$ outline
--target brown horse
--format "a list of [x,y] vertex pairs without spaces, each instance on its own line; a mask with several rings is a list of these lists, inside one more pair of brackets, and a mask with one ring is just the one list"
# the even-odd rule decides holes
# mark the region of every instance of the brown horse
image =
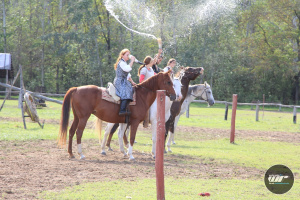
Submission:
[[[89,117],[93,114],[101,120],[113,123],[125,123],[125,116],[119,116],[119,105],[102,99],[102,91],[106,89],[91,85],[90,85],[88,86],[74,87],[68,90],[64,98],[63,102],[58,143],[61,146],[66,145],[67,131],[69,120],[70,107],[72,107],[74,118],[74,120],[69,131],[69,141],[68,152],[70,158],[74,158],[72,151],[72,140],[76,130],[78,154],[79,154],[81,159],[85,158],[82,153],[81,142],[82,135]],[[176,96],[170,76],[171,71],[163,73],[160,73],[150,78],[146,81],[135,86],[136,96],[136,105],[130,107],[131,114],[129,119],[131,127],[130,142],[129,154],[131,153],[130,159],[134,159],[132,155],[132,148],[135,138],[137,129],[139,124],[145,117],[146,112],[154,101],[156,97],[156,90],[166,90],[166,95],[170,97],[171,100],[175,100]],[[100,133],[101,135],[101,128]]]
[[[195,79],[200,75],[203,68],[200,67],[196,68],[190,67],[188,67],[181,69],[178,75],[181,80],[182,87],[181,88],[181,92],[182,96],[181,101],[174,101],[171,107],[171,115],[167,122],[166,123],[166,131],[165,140],[168,134],[168,130],[171,129],[173,134],[174,132],[174,120],[175,118],[179,113],[181,109],[181,106],[185,99],[187,95],[188,90],[190,81]],[[114,133],[118,127],[118,124],[115,124],[112,128],[109,135],[106,145],[110,149],[111,149],[110,144],[112,137]],[[128,142],[125,133],[123,137],[126,146]]]

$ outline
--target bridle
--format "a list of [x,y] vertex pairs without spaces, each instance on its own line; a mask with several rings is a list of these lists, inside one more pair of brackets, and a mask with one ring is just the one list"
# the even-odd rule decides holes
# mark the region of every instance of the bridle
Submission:
[[[192,96],[196,98],[201,97],[204,101],[208,102],[208,96],[207,91],[208,87],[207,89],[205,84],[203,92],[198,96],[194,95],[191,93],[191,97]],[[205,91],[206,96],[206,100],[202,98],[202,96]]]

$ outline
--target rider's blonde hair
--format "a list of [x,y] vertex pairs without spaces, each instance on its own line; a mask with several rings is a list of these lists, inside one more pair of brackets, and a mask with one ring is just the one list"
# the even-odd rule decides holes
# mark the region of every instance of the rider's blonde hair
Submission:
[[123,49],[119,54],[119,57],[117,59],[115,65],[114,63],[114,68],[116,71],[119,62],[124,54],[128,52],[130,53],[131,52],[127,49]]

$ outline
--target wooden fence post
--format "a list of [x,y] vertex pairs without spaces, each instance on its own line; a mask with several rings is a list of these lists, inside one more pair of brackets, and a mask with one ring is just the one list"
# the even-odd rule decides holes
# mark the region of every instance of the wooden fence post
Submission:
[[156,156],[155,160],[156,178],[157,198],[157,200],[164,200],[165,198],[164,183],[164,173],[163,169],[164,165],[164,154],[165,134],[165,92],[164,90],[161,90],[157,91],[157,127]]
[[235,121],[236,117],[237,101],[237,94],[233,94],[232,109],[231,127],[231,130],[230,143],[234,143],[235,133]]
[[23,122],[24,128],[25,129],[26,129],[25,114],[24,116],[23,101],[25,92],[26,92],[23,80],[23,76],[22,67],[23,66],[19,65],[20,75],[20,86],[19,101],[19,108],[21,109]]
[[297,113],[297,109],[294,105],[293,112],[293,123],[296,124]]
[[227,120],[228,116],[228,103],[226,101],[225,106],[225,115],[224,120]]
[[259,100],[256,105],[256,121],[259,121]]

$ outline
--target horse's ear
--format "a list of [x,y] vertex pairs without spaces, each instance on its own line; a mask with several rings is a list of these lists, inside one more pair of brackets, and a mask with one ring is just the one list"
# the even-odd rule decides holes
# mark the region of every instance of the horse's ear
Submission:
[[204,83],[205,87],[207,84],[206,80]]

